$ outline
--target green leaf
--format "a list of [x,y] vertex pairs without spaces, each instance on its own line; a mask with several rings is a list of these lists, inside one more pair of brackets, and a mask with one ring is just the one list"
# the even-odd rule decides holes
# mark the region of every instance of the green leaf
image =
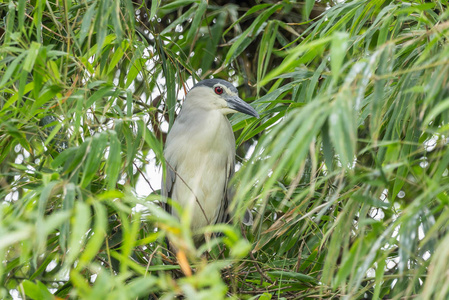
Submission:
[[[258,68],[257,78],[259,82],[265,75],[269,65],[270,65],[270,61],[271,55],[273,51],[275,39],[278,34],[278,23],[273,22],[269,21],[264,31],[260,45],[259,52],[259,57],[258,62],[259,66],[264,66]],[[258,94],[260,91],[260,86],[258,83]]]
[[151,2],[151,4],[150,15],[149,20],[152,20],[156,14],[159,6],[160,6],[161,2],[161,0],[155,0]]
[[91,95],[87,100],[84,107],[89,108],[95,103],[104,97],[110,96],[115,93],[114,87],[112,86],[105,86],[103,87]]
[[47,288],[42,282],[38,281],[34,283],[28,280],[24,280],[22,283],[22,286],[24,290],[26,295],[32,299],[37,300],[53,300],[54,296],[49,292]]
[[23,64],[23,69],[27,72],[31,72],[33,68],[34,64],[40,49],[41,45],[40,43],[32,42],[29,49],[26,57]]
[[181,7],[186,6],[193,3],[197,3],[203,0],[176,0],[162,6],[161,9],[166,10],[172,10]]
[[243,52],[252,41],[252,40],[256,38],[258,34],[262,31],[265,25],[265,21],[275,12],[283,6],[280,4],[276,4],[269,9],[261,13],[255,20],[248,29],[243,32],[233,44],[229,50],[224,62],[225,65],[227,65],[239,55]]
[[355,194],[350,197],[358,202],[370,205],[370,206],[380,208],[387,208],[390,206],[389,203],[385,202],[375,198],[365,195],[357,195]]
[[119,62],[123,57],[124,53],[127,49],[128,48],[128,44],[125,42],[124,42],[120,45],[122,46],[116,47],[116,48],[110,62],[108,66],[107,74],[111,73],[116,67]]
[[292,279],[297,280],[302,282],[313,283],[317,284],[317,279],[314,277],[304,274],[295,272],[275,271],[270,271],[268,274],[274,278],[272,279],[281,280],[285,280]]
[[72,227],[68,248],[68,253],[65,262],[66,267],[70,266],[80,254],[82,249],[84,248],[84,244],[87,236],[86,235],[90,228],[91,219],[90,206],[81,201],[75,202],[74,216],[71,221],[71,229]]
[[24,27],[24,23],[26,2],[25,0],[19,0],[18,3],[17,9],[18,23],[18,30],[21,31],[22,31]]
[[198,33],[200,26],[201,21],[206,10],[208,6],[208,2],[205,0],[200,0],[199,5],[197,6],[195,14],[191,25],[186,38],[186,42],[188,43],[192,43],[193,41],[194,36]]
[[81,182],[81,186],[85,188],[89,185],[97,172],[102,161],[103,153],[106,147],[108,137],[106,133],[101,133],[94,136],[91,141],[88,145],[86,151],[88,154],[86,161],[85,161],[83,174]]
[[102,245],[106,235],[107,221],[107,214],[106,210],[102,204],[96,201],[92,203],[95,210],[94,220],[93,235],[89,239],[80,257],[79,266],[77,267],[82,268],[87,264],[96,256]]
[[120,142],[117,137],[116,131],[109,131],[110,140],[109,147],[109,152],[105,171],[107,175],[107,183],[108,189],[115,189],[116,184],[118,179],[121,167],[121,146]]
[[131,61],[130,68],[127,74],[125,88],[128,88],[133,82],[136,78],[139,73],[141,72],[143,67],[145,63],[145,60],[143,59],[138,59]]
[[[166,100],[168,109],[169,119],[169,125],[170,129],[173,124],[175,116],[176,98],[176,93],[175,72],[172,64],[167,58],[163,50],[161,49],[162,68],[165,76],[166,82],[166,88],[167,96]],[[163,43],[161,38],[158,42],[159,47],[162,47]]]
[[226,19],[226,13],[220,13],[216,19],[215,25],[210,28],[210,37],[208,38],[204,53],[202,58],[201,67],[203,71],[209,70],[212,64],[215,59],[218,48],[219,43],[221,40]]
[[78,40],[79,44],[83,44],[84,41],[88,34],[91,29],[91,24],[93,23],[93,19],[94,15],[96,12],[96,5],[92,4],[87,10],[83,16],[83,17],[80,29],[79,34]]
[[272,295],[268,293],[263,293],[263,294],[256,296],[253,298],[250,299],[266,300],[270,300],[272,299]]
[[339,79],[340,74],[340,70],[344,60],[347,50],[347,42],[350,36],[345,32],[337,32],[333,34],[331,45],[331,68],[333,77],[335,81]]
[[[64,198],[62,204],[62,208],[64,212],[69,212],[71,215],[74,205],[75,205],[76,189],[75,185],[73,183],[69,183],[64,186]],[[61,227],[59,239],[61,247],[64,252],[68,247],[68,243],[70,236],[70,217],[62,223]]]
[[310,15],[310,14],[313,9],[315,2],[314,0],[306,0],[305,2],[304,11],[304,15],[306,19],[308,19]]
[[288,54],[279,66],[275,68],[266,75],[260,83],[261,87],[265,85],[270,81],[282,74],[286,73],[296,67],[308,62],[320,54],[324,46],[333,39],[330,37],[326,37],[309,43],[301,44],[290,50],[286,53]]
[[322,130],[322,135],[323,151],[326,167],[331,171],[333,171],[334,151],[332,147],[331,139],[329,133],[330,128],[329,127],[327,123],[326,123]]
[[329,135],[335,148],[336,153],[339,157],[343,168],[352,168],[352,164],[355,156],[356,136],[356,130],[353,123],[353,114],[354,114],[351,101],[340,94],[335,102],[334,102],[332,111],[329,117]]
[[23,52],[16,58],[13,61],[7,68],[2,77],[0,83],[0,88],[2,88],[6,83],[10,79],[17,69],[17,66],[21,63],[23,59],[28,53],[29,52]]

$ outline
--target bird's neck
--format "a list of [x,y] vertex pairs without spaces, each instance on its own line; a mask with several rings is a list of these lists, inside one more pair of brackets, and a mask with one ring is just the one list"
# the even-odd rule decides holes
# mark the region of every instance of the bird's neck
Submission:
[[[235,146],[235,141],[232,128],[226,116],[216,110],[207,110],[199,108],[200,109],[193,109],[189,111],[184,111],[185,115],[189,117],[182,120],[178,120],[184,123],[183,126],[186,130],[187,137],[192,139],[192,142],[198,142],[204,144],[205,146],[213,148],[227,146],[234,148]],[[181,113],[180,118],[183,118],[183,113]]]

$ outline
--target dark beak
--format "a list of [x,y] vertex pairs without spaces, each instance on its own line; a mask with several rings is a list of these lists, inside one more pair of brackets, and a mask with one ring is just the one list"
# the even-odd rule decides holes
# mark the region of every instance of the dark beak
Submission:
[[226,97],[226,100],[229,108],[234,110],[254,117],[259,118],[259,116],[256,110],[247,103],[237,96],[229,96],[231,97]]

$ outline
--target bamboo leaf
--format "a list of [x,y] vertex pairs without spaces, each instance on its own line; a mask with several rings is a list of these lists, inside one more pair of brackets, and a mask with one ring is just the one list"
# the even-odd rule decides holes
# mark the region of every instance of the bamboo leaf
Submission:
[[103,205],[98,202],[94,202],[93,206],[95,210],[93,232],[93,234],[88,241],[84,250],[80,257],[79,266],[80,268],[84,266],[92,260],[95,256],[101,247],[103,243],[106,234],[107,222],[107,216],[106,211]]
[[121,146],[120,142],[117,137],[116,131],[109,131],[110,138],[109,147],[109,152],[107,160],[106,169],[105,171],[108,176],[108,189],[114,189],[119,176],[120,171],[121,167]]
[[332,73],[334,80],[338,80],[340,74],[340,70],[344,60],[346,54],[347,48],[347,41],[349,37],[348,33],[340,32],[336,32],[333,36],[331,44],[331,67]]
[[198,5],[191,25],[186,38],[186,42],[189,43],[193,42],[193,40],[194,36],[198,33],[200,26],[201,21],[205,12],[207,8],[208,4],[206,0],[201,0]]
[[34,42],[32,42],[29,49],[26,57],[23,64],[23,69],[27,72],[31,72],[33,68],[35,62],[38,55],[41,44]]
[[85,188],[90,184],[96,173],[101,163],[102,156],[106,146],[107,142],[107,138],[108,138],[106,133],[102,133],[93,137],[92,142],[88,145],[87,152],[88,152],[86,161],[85,162],[83,174],[81,181],[81,186]]

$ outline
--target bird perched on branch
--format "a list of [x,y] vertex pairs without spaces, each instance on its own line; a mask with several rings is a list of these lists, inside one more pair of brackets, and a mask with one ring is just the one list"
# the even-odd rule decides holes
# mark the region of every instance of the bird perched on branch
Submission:
[[[162,195],[180,204],[183,209],[188,209],[191,215],[191,229],[194,233],[194,239],[196,244],[204,240],[204,236],[195,233],[199,229],[210,224],[225,223],[229,220],[229,205],[232,197],[228,184],[234,173],[235,161],[235,139],[231,125],[226,116],[231,113],[241,112],[259,118],[258,114],[255,109],[241,99],[235,86],[225,80],[217,79],[208,79],[199,82],[188,92],[182,108],[167,137],[164,152],[166,163],[166,174],[162,184]],[[248,210],[242,222],[251,223],[253,218]],[[165,209],[173,215],[177,214],[171,206],[165,203]]]

